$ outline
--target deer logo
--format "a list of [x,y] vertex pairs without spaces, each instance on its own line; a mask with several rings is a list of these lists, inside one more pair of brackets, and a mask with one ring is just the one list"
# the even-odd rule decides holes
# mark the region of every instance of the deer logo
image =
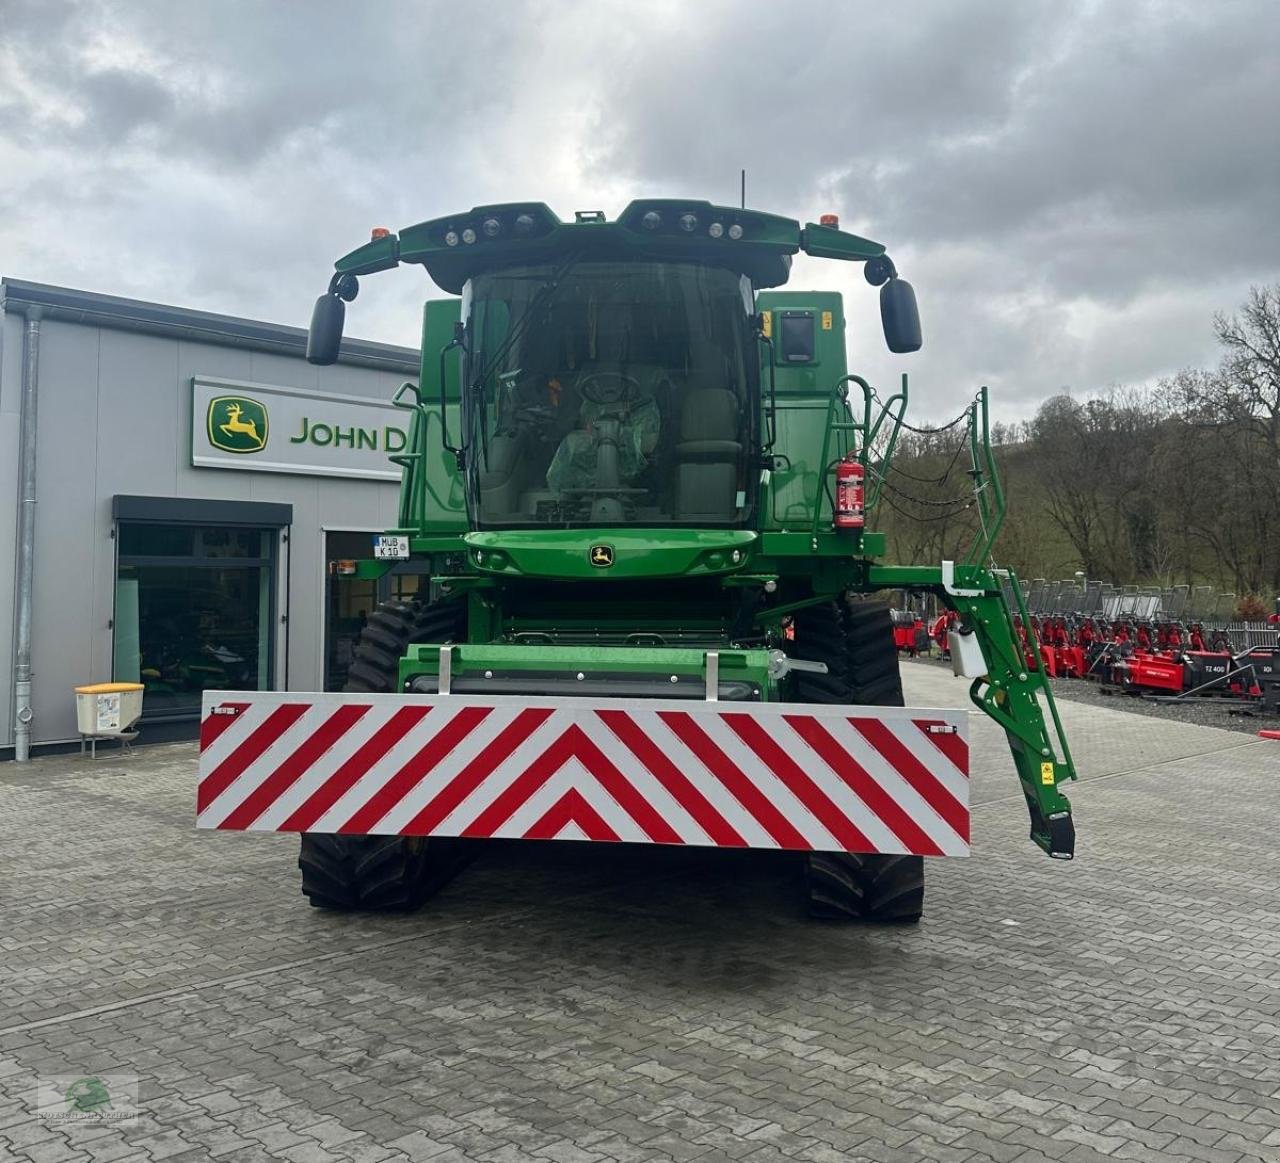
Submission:
[[614,550],[612,546],[601,544],[590,546],[589,559],[591,564],[599,568],[610,568],[614,563]]
[[207,417],[207,431],[210,444],[223,451],[240,454],[258,453],[266,446],[268,434],[268,418],[265,406],[256,400],[244,397],[219,397],[210,401]]
[[221,430],[229,436],[239,433],[244,433],[260,446],[262,442],[258,434],[255,419],[241,420],[242,406],[238,404],[231,404],[227,408],[228,421],[220,426]]

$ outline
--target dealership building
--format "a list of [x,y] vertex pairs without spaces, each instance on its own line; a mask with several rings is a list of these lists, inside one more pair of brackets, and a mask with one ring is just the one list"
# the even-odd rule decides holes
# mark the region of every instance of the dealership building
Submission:
[[[335,689],[341,686],[359,626],[378,601],[417,590],[411,562],[375,582],[340,573],[334,563],[371,555],[371,534],[396,524],[399,469],[388,458],[403,448],[409,415],[390,402],[399,385],[418,376],[417,351],[350,339],[333,367],[314,367],[304,360],[306,334],[302,329],[10,279],[0,280],[0,567],[0,759],[13,757],[16,743],[34,748],[77,740],[74,687],[95,682],[140,682],[145,687],[142,739],[194,735],[203,689]],[[28,656],[30,696],[23,680]]]

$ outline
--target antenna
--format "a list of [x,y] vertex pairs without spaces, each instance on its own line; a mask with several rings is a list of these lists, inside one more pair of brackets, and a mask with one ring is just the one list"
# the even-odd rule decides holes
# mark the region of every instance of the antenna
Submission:
[[741,171],[741,208],[745,209],[746,171],[744,167]]

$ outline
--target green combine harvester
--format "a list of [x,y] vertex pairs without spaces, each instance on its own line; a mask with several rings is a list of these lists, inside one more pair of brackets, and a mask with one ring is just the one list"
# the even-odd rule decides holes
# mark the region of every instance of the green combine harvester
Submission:
[[892,588],[931,592],[960,616],[951,651],[976,705],[1005,729],[1030,816],[1030,838],[1053,858],[1071,858],[1075,832],[1060,782],[1076,777],[1043,671],[1019,649],[1011,609],[1022,603],[1014,577],[989,565],[1005,507],[988,440],[985,389],[967,412],[979,534],[964,561],[885,565],[885,536],[869,529],[907,402],[907,379],[886,401],[846,366],[844,301],[838,293],[784,291],[794,254],[859,263],[879,295],[885,342],[897,354],[922,346],[915,297],[880,244],[841,230],[831,216],[816,224],[696,200],[635,200],[614,222],[593,211],[563,222],[543,203],[490,204],[374,237],[342,259],[313,313],[307,358],[321,365],[337,360],[345,311],[363,276],[417,263],[450,298],[425,303],[421,378],[394,396],[409,418],[397,528],[375,539],[370,575],[410,556],[423,565],[424,587],[413,601],[387,603],[368,619],[343,693],[209,692],[204,708],[198,826],[302,833],[302,889],[317,907],[414,908],[448,878],[477,840],[500,837],[781,849],[803,854],[814,915],[875,921],[917,921],[923,906],[923,858],[969,853],[967,714],[905,707],[888,607],[873,596]]

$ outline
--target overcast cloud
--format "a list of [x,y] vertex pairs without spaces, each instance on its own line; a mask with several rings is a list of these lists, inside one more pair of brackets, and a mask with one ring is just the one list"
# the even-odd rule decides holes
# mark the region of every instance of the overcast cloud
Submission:
[[[745,165],[750,205],[804,219],[835,210],[845,226],[885,242],[921,299],[927,349],[914,357],[888,356],[878,335],[875,294],[853,266],[799,260],[792,283],[847,291],[854,365],[881,382],[909,369],[919,409],[942,414],[987,381],[1004,418],[1022,417],[1063,386],[1079,394],[1215,361],[1211,314],[1237,306],[1253,283],[1280,282],[1280,5],[1271,0],[1170,3],[876,3],[580,2],[500,3],[58,3],[54,0],[0,0],[0,265],[5,275],[303,325],[334,258],[364,240],[371,225],[397,227],[488,201],[540,198],[566,217],[582,207],[618,212],[632,196],[687,195],[734,203]],[[370,278],[349,315],[351,334],[413,345],[420,301],[434,290],[418,270]]]

